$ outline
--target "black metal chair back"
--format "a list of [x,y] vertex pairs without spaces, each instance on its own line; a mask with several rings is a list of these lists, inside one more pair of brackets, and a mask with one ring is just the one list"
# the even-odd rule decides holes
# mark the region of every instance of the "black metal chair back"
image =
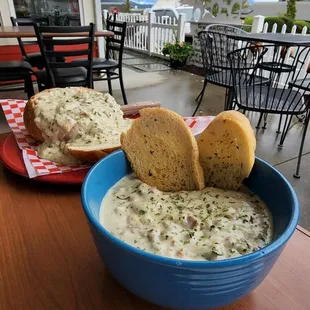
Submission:
[[107,21],[107,31],[111,31],[115,34],[114,35],[113,37],[107,37],[106,42],[106,55],[105,55],[107,60],[111,58],[111,55],[113,55],[113,58],[117,58],[120,68],[122,65],[123,53],[126,34],[127,23],[125,22],[119,22],[115,21],[115,15],[113,19],[113,20],[109,18]]
[[[93,58],[94,44],[94,24],[91,22],[89,26],[77,26],[73,27],[51,26],[41,26],[34,24],[35,31],[41,52],[44,58],[47,75],[50,81],[51,87],[56,87],[57,84],[55,80],[55,70],[59,69],[70,68],[83,67],[87,69],[87,78],[85,82],[85,86],[92,88],[93,84],[92,75]],[[57,34],[75,33],[77,38],[63,39],[55,39],[50,36],[54,33]],[[87,58],[77,62],[72,61],[70,62],[65,62],[57,60],[63,57],[73,57],[75,56],[86,56]],[[73,48],[69,50],[57,50],[57,47],[63,47],[70,46]],[[87,47],[79,49],[78,47],[87,44]]]
[[202,62],[205,73],[204,85],[196,100],[198,103],[193,115],[195,115],[198,110],[203,98],[206,87],[208,83],[214,84],[226,88],[225,103],[225,109],[229,105],[230,99],[229,91],[232,87],[230,64],[228,63],[227,54],[236,49],[240,48],[239,43],[241,42],[229,38],[229,35],[236,35],[244,33],[243,29],[223,24],[212,24],[207,26],[205,30],[198,33],[198,37],[201,50]]
[[[234,95],[237,106],[244,110],[260,112],[259,124],[263,115],[276,114],[280,115],[279,131],[281,125],[282,115],[286,115],[282,133],[278,147],[282,147],[291,123],[293,115],[298,115],[305,114],[303,135],[302,135],[298,158],[296,172],[294,176],[298,178],[304,143],[308,127],[310,114],[309,112],[310,102],[310,72],[308,63],[310,58],[310,47],[293,47],[295,51],[292,59],[292,63],[288,65],[281,60],[277,62],[279,47],[263,45],[265,46],[258,48],[257,47],[254,54],[251,46],[234,51],[228,54],[228,58],[231,64]],[[269,74],[269,83],[258,83],[256,78],[260,81]],[[273,50],[272,55],[268,55],[268,49]]]
[[[282,61],[276,61],[275,51],[272,56],[267,53],[269,49],[274,49],[274,46],[264,46],[257,48],[254,55],[252,46],[246,47],[229,53],[228,58],[231,65],[234,93],[237,106],[242,109],[260,112],[279,114],[302,114],[309,108],[310,76],[304,69],[309,58],[310,54],[310,48],[306,47],[295,47],[295,56],[291,65],[287,65]],[[270,83],[258,83],[259,80],[263,80],[267,76]]]
[[[33,26],[34,23],[37,23],[41,25],[47,25],[49,24],[49,20],[47,17],[43,17],[23,18],[15,18],[11,16],[10,18],[13,26]],[[20,49],[22,54],[25,58],[26,61],[27,59],[27,55],[25,47],[27,45],[39,44],[37,42],[37,40],[26,40],[21,38],[17,38]]]
[[215,32],[211,31],[202,31],[198,33],[200,42],[203,64],[205,72],[206,78],[208,82],[224,87],[232,87],[230,67],[227,56],[230,52],[240,48],[241,42],[230,38],[224,33]]

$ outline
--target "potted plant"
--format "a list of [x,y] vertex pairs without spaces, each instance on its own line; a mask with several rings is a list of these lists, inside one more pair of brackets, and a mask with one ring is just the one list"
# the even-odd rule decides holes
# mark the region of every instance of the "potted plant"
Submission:
[[165,56],[169,55],[170,59],[170,66],[176,68],[184,66],[186,63],[187,58],[190,56],[193,50],[193,47],[189,44],[185,42],[175,40],[177,41],[173,42],[165,43],[162,52]]

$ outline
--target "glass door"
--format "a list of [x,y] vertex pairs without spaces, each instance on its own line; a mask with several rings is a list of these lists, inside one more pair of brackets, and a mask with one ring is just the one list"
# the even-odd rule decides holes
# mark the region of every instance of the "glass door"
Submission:
[[81,25],[81,14],[80,9],[79,0],[13,0],[13,2],[17,18],[21,17],[25,17],[40,21],[44,20],[44,24],[45,23],[51,26],[77,26]]

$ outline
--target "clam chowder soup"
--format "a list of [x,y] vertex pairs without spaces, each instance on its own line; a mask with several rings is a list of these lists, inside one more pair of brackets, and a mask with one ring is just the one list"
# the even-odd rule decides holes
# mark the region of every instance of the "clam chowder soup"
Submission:
[[246,191],[229,191],[210,187],[200,191],[184,191],[171,193],[167,192],[162,192],[143,183],[132,174],[123,178],[113,187],[109,190],[103,200],[100,211],[100,222],[110,232],[123,241],[133,246],[148,252],[168,257],[189,260],[217,260],[236,257],[253,252],[268,245],[272,240],[272,217],[266,205],[261,201],[257,195],[251,194]]

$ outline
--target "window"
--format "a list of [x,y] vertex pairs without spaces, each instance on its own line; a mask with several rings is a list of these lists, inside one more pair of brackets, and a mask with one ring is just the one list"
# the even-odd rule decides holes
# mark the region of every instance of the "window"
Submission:
[[13,0],[14,5],[17,18],[22,17],[27,17],[40,20],[42,20],[42,16],[48,25],[63,26],[76,26],[81,25],[80,12],[79,4],[79,0]]

